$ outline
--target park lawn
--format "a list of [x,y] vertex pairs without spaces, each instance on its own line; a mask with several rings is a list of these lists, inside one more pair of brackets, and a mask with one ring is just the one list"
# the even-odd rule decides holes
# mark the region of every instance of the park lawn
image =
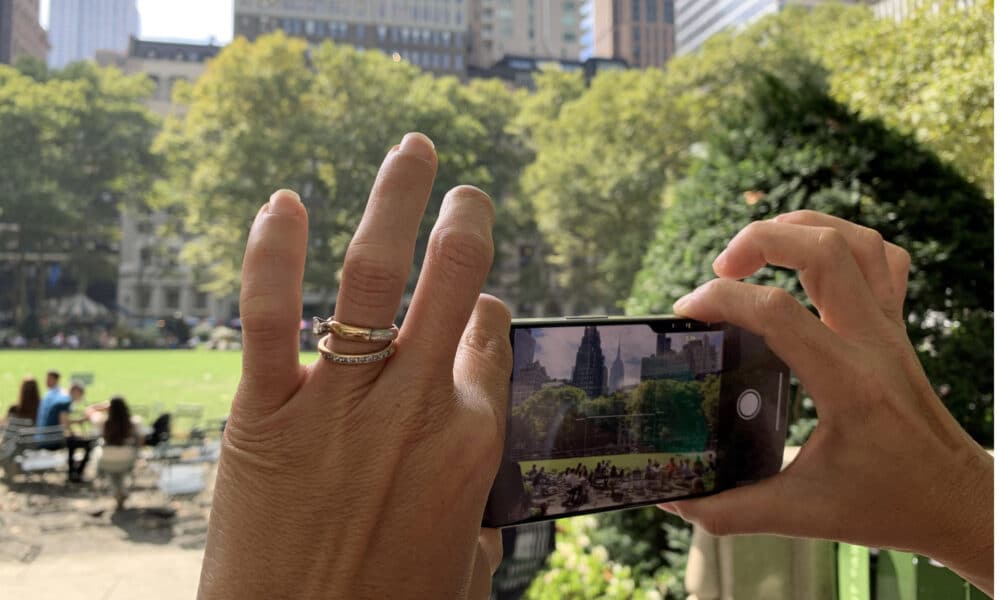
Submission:
[[86,390],[85,405],[108,400],[113,395],[122,394],[131,405],[146,405],[153,411],[168,412],[178,404],[199,404],[204,406],[204,418],[209,419],[221,418],[228,414],[240,374],[241,353],[232,351],[186,350],[0,350],[0,409],[5,415],[7,407],[15,402],[21,378],[29,374],[35,376],[44,389],[45,372],[53,368],[61,372],[63,387],[69,387],[71,375],[75,373],[93,373],[94,381]]
[[689,457],[692,461],[698,456],[704,457],[705,452],[692,452],[690,453],[649,453],[605,455],[558,459],[520,461],[519,463],[522,473],[528,473],[533,465],[544,469],[548,472],[559,472],[567,468],[574,468],[581,463],[585,465],[588,471],[592,471],[599,461],[611,460],[612,464],[620,468],[623,467],[645,469],[648,459],[659,461],[662,466],[672,457],[678,460]]

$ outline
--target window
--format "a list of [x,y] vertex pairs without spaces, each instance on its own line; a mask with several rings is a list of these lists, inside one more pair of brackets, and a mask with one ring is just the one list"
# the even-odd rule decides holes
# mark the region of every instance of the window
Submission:
[[564,32],[562,36],[564,42],[571,43],[575,42],[577,38],[575,33],[571,32]]
[[381,25],[377,27],[377,35],[380,42],[385,42],[387,35],[387,28]]
[[203,310],[207,308],[208,304],[208,294],[204,292],[199,292],[195,295],[194,304],[196,309]]
[[176,288],[167,288],[165,291],[165,308],[171,310],[179,309],[180,304],[180,291]]
[[674,4],[673,0],[664,0],[663,9],[663,21],[667,23],[674,23],[674,17],[673,12]]
[[656,0],[647,0],[647,13],[646,18],[648,22],[652,23],[656,21],[657,17],[657,4]]
[[311,20],[306,20],[305,23],[304,30],[306,35],[314,35],[316,32],[316,26],[315,21]]
[[361,24],[357,24],[355,28],[356,40],[363,40],[365,37],[365,26]]
[[640,20],[641,11],[640,0],[632,0],[632,19],[634,23]]
[[150,308],[152,292],[148,286],[141,286],[137,288],[137,302],[139,309],[144,310]]
[[140,265],[145,266],[151,263],[152,256],[152,252],[150,247],[142,247],[140,250],[140,254],[139,258],[140,262]]

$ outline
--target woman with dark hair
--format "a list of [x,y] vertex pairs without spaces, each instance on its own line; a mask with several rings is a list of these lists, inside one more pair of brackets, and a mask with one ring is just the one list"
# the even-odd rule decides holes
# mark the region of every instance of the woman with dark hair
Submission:
[[9,408],[8,417],[13,417],[21,419],[29,419],[33,424],[36,420],[40,401],[40,395],[38,385],[34,377],[26,376],[22,381],[18,396],[18,402]]
[[140,441],[135,431],[128,405],[122,396],[114,396],[107,405],[107,419],[104,424],[102,437],[104,442],[103,454],[98,467],[99,471],[109,476],[114,493],[118,509],[122,508],[128,492],[124,484],[126,475],[131,473]]

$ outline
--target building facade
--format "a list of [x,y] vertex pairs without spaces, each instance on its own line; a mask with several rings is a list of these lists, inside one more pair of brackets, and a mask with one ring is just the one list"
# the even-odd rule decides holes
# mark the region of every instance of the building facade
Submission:
[[[725,2],[718,0],[676,0],[675,10],[676,30],[676,53],[683,54],[697,50],[708,38],[726,29],[743,27],[769,14],[776,13],[788,6],[815,6],[832,0],[732,0]],[[872,4],[877,0],[837,0],[846,4]]]
[[468,0],[234,0],[234,36],[242,36],[250,40],[272,31],[281,30],[290,36],[301,37],[315,43],[331,40],[336,43],[351,45],[358,49],[377,49],[434,73],[464,75],[466,69],[468,22]]
[[47,35],[39,22],[40,0],[0,0],[0,63],[13,64],[20,58],[27,56],[36,58],[42,61],[46,60],[49,47]]
[[989,0],[875,0],[872,6],[873,11],[879,18],[890,18],[898,21],[907,18],[923,7],[929,6],[936,10],[963,10],[986,2]]
[[50,0],[49,21],[49,40],[51,47],[48,57],[49,67],[60,68],[74,61],[95,59],[98,51],[128,52],[130,38],[139,36],[139,15],[135,0]]
[[[235,314],[235,299],[214,297],[198,289],[196,279],[190,268],[180,262],[178,257],[185,240],[181,237],[161,235],[171,217],[167,213],[133,210],[122,214],[117,294],[117,304],[133,323],[142,323],[180,313],[185,317],[225,320]],[[100,64],[111,64],[130,74],[145,73],[156,86],[153,95],[147,102],[150,109],[164,117],[173,109],[171,97],[173,87],[180,81],[194,81],[204,71],[207,61],[221,51],[218,46],[148,41],[132,38],[126,54],[99,51],[97,59]]]
[[583,17],[581,0],[471,0],[469,10],[469,64],[479,68],[491,67],[505,56],[521,56],[578,61],[582,51]]
[[624,382],[624,364],[621,355],[621,345],[619,340],[616,358],[612,364],[609,375],[608,388],[608,393],[613,393],[622,390]]
[[632,67],[661,67],[675,54],[675,0],[594,0],[594,19],[593,30],[594,56],[625,59]]
[[589,397],[593,398],[604,394],[607,388],[608,375],[601,344],[600,335],[597,326],[588,326],[584,328],[584,333],[576,355],[576,361],[572,372],[571,385],[580,389]]

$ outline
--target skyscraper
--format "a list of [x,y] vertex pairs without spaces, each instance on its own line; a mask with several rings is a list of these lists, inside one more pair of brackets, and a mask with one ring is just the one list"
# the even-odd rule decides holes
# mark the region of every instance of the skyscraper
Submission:
[[674,0],[594,0],[593,36],[594,56],[608,58],[623,58],[633,67],[662,67],[674,53]]
[[584,334],[577,352],[576,360],[571,379],[571,385],[584,391],[591,398],[602,395],[606,391],[607,373],[599,332],[597,326],[589,326],[584,328]]
[[31,56],[44,61],[48,51],[48,44],[46,32],[39,23],[39,0],[0,0],[0,63],[14,64],[21,56]]
[[471,65],[482,68],[493,66],[505,56],[579,60],[582,47],[581,41],[582,27],[582,0],[470,0],[469,13],[470,51],[469,61]]
[[135,0],[51,0],[49,15],[49,39],[51,47],[48,58],[49,67],[60,68],[74,61],[94,59],[99,49],[123,53],[128,50],[130,38],[139,36],[139,15]]
[[[716,0],[676,0],[676,54],[682,54],[694,51],[711,36],[730,27],[742,27],[770,14],[775,13],[788,6],[796,5],[813,6],[831,0],[731,0],[727,2]],[[840,0],[841,2],[851,4],[871,4],[876,0]]]
[[274,30],[282,30],[290,36],[301,37],[316,43],[327,40],[361,49],[377,49],[429,71],[438,73],[464,75],[466,66],[469,6],[469,0],[444,1],[440,0],[309,0],[234,0],[234,36],[243,36],[250,40]]
[[618,348],[616,358],[612,365],[610,372],[608,386],[608,393],[613,393],[619,390],[623,386],[624,380],[624,365],[621,356],[621,345],[619,340]]

